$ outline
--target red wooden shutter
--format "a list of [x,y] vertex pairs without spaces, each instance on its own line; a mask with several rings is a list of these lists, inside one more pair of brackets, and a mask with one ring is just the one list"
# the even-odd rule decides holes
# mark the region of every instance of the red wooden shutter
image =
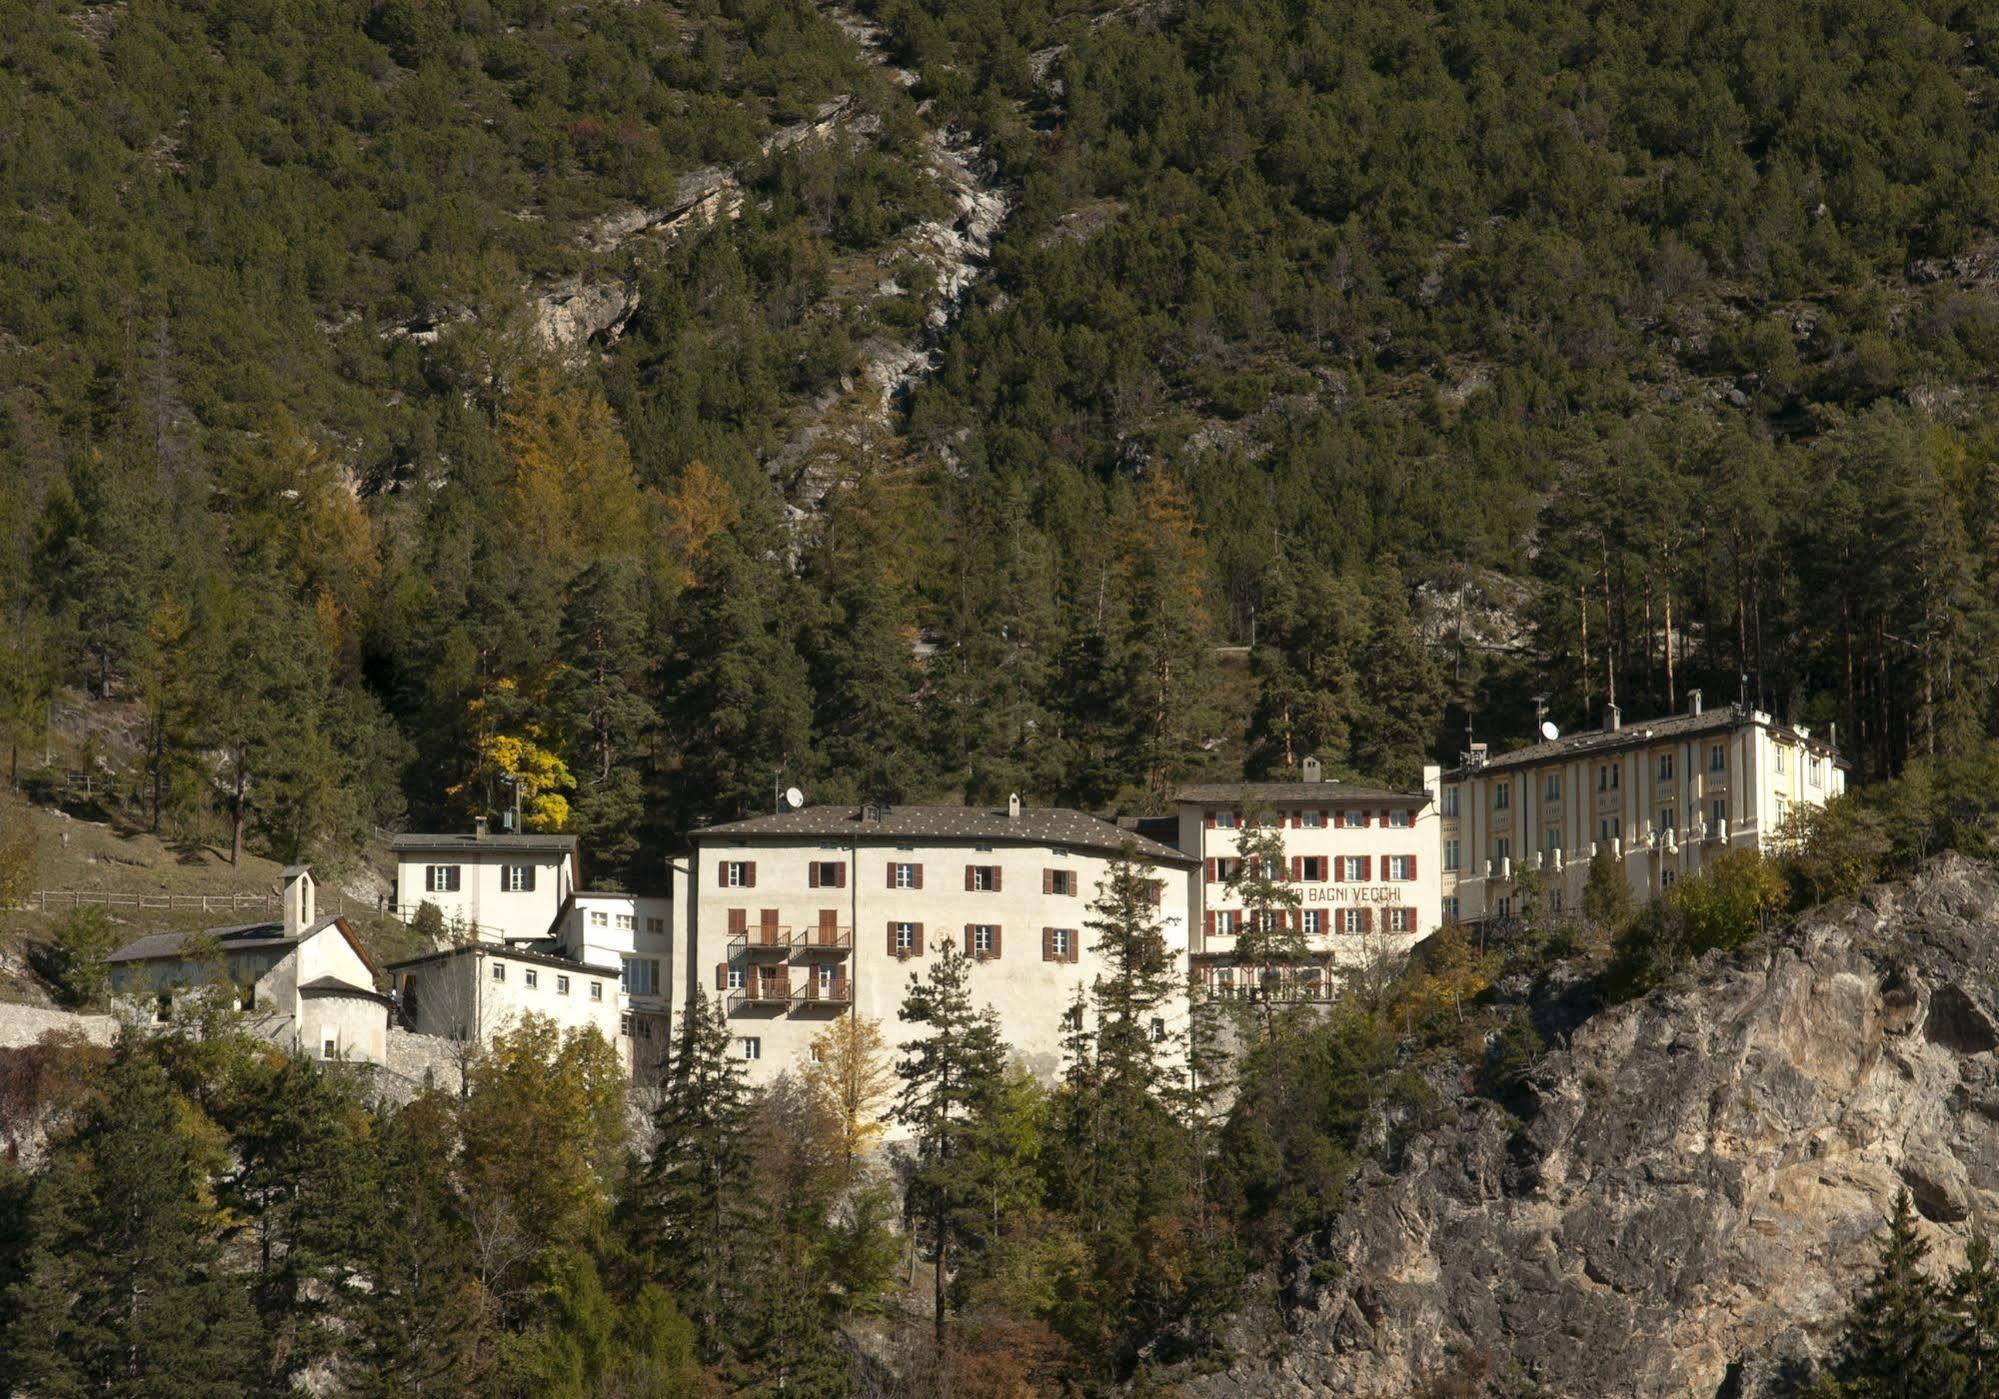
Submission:
[[1291,924],[1294,931],[1303,932],[1303,913],[1302,909],[1295,908],[1290,910]]
[[1055,870],[1044,868],[1042,892],[1045,895],[1051,895],[1054,891]]
[[1372,932],[1372,909],[1362,908],[1359,912],[1359,931],[1363,933]]
[[1334,882],[1344,882],[1346,877],[1346,856],[1334,856],[1332,860],[1332,873]]
[[1361,856],[1361,881],[1372,881],[1373,875],[1372,856]]
[[1302,821],[1302,813],[1297,810],[1293,810],[1289,815],[1289,824],[1292,829],[1297,829],[1301,827]]
[[1212,910],[1207,910],[1204,915],[1205,933],[1207,937],[1211,938],[1215,936],[1216,930],[1216,912]]
[[886,947],[889,955],[894,956],[898,954],[899,950],[896,937],[897,929],[896,923],[892,921],[887,924],[887,938]]
[[1042,961],[1050,962],[1055,961],[1053,928],[1044,926],[1042,942]]
[[1243,828],[1244,824],[1243,814],[1241,810],[1237,809],[1233,814],[1235,827],[1239,829]]
[[1414,854],[1406,857],[1407,863],[1407,878],[1412,881],[1416,879],[1417,875],[1417,858]]
[[1303,878],[1303,857],[1294,855],[1291,859],[1291,882],[1301,882]]
[[1001,956],[1002,936],[1002,928],[998,925],[993,925],[992,929],[990,957],[997,960]]
[[963,931],[962,949],[967,956],[977,956],[974,944],[974,924],[965,924]]
[[733,935],[745,933],[747,929],[747,910],[740,908],[732,908],[727,911],[729,933]]
[[922,955],[924,951],[924,926],[921,922],[913,926],[914,944],[914,950],[917,955]]
[[1080,958],[1080,930],[1071,930],[1068,942],[1068,949],[1067,961],[1071,963],[1078,963]]
[[745,862],[745,870],[744,887],[756,887],[756,865],[754,861]]
[[897,864],[892,861],[887,864],[887,878],[886,887],[890,889],[896,888]]
[[716,965],[716,990],[728,990],[728,964],[724,962]]
[[845,888],[847,883],[847,863],[843,861],[836,864],[835,869],[835,888]]
[[1216,859],[1211,857],[1205,861],[1205,882],[1211,884],[1217,882],[1217,864]]
[[920,862],[913,866],[913,887],[918,890],[923,889],[923,866]]
[[994,893],[1002,890],[1002,867],[996,865],[991,868],[991,888]]
[[1211,829],[1215,828],[1216,824],[1216,813],[1212,810],[1207,810],[1204,814],[1204,823],[1206,828]]
[[970,892],[975,889],[975,866],[968,864],[965,868],[965,891]]
[[728,887],[728,872],[729,862],[722,861],[717,863],[718,887]]
[[1324,808],[1319,811],[1320,824],[1323,829],[1331,826],[1330,812]]
[[808,863],[808,888],[820,888],[821,881],[820,877],[821,871],[820,862],[815,860]]

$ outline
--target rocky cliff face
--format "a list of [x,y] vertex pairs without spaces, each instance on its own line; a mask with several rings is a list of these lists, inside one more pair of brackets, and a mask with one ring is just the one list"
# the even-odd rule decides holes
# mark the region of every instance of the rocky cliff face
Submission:
[[1941,1262],[1956,1262],[1969,1228],[1999,1229],[1999,883],[1992,869],[1948,855],[1914,879],[1814,913],[1772,946],[1703,967],[1698,978],[1588,1019],[1532,1072],[1523,1118],[1463,1094],[1452,1126],[1417,1137],[1386,1167],[1358,1180],[1331,1235],[1302,1245],[1281,1279],[1282,1316],[1244,1316],[1233,1339],[1234,1368],[1187,1386],[1202,1395],[1531,1392],[1570,1395],[1764,1395],[1781,1393],[1828,1348],[1852,1292],[1872,1273],[1883,1216],[1900,1188],[1910,1189]]

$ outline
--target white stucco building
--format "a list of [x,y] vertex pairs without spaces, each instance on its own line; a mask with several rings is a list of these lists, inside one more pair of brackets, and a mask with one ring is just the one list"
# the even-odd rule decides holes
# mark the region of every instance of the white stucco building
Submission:
[[1740,705],[1706,711],[1696,690],[1685,713],[1627,725],[1611,705],[1600,728],[1531,744],[1493,757],[1476,744],[1462,766],[1444,775],[1440,788],[1443,892],[1446,913],[1469,921],[1520,913],[1522,879],[1529,875],[1554,910],[1576,908],[1594,854],[1605,847],[1616,854],[1635,897],[1642,902],[1703,867],[1712,854],[1731,847],[1769,851],[1793,810],[1823,803],[1844,791],[1846,766],[1830,740]]
[[253,1033],[289,1051],[334,1061],[385,1063],[390,999],[375,988],[375,969],[344,917],[316,917],[316,889],[310,871],[301,865],[283,871],[281,920],[219,928],[197,933],[166,933],[141,938],[109,956],[108,964],[112,1001],[117,1012],[143,1025],[167,1026],[191,996],[227,996]]
[[564,1030],[592,1027],[623,1054],[629,1052],[620,1035],[619,965],[615,962],[587,963],[507,944],[474,943],[389,965],[401,1025],[415,1032],[482,1047],[518,1024],[527,1012],[545,1016]]
[[393,911],[409,922],[425,902],[438,906],[448,928],[485,942],[520,942],[551,938],[559,913],[579,885],[579,864],[576,837],[568,835],[490,833],[482,818],[470,834],[417,833],[396,836],[389,843],[397,861]]
[[[1255,989],[1288,999],[1326,999],[1339,992],[1339,971],[1384,957],[1398,957],[1441,924],[1437,768],[1426,769],[1428,789],[1419,791],[1319,780],[1317,761],[1306,759],[1303,781],[1188,785],[1178,793],[1179,847],[1195,856],[1193,961],[1211,995],[1229,998]],[[1239,866],[1242,837],[1258,825],[1277,827],[1286,852],[1283,876],[1301,899],[1288,918],[1309,953],[1303,966],[1245,966],[1235,953],[1247,912],[1229,885]]]
[[856,1013],[878,1019],[892,1048],[910,1037],[897,1015],[911,976],[923,972],[947,936],[974,957],[973,997],[996,1010],[1011,1049],[1028,1068],[1047,1077],[1059,1071],[1063,1020],[1077,992],[1102,970],[1086,928],[1091,904],[1111,862],[1126,849],[1148,871],[1166,941],[1179,959],[1188,951],[1190,857],[1160,843],[1071,809],[1024,807],[1016,801],[997,809],[955,806],[812,807],[696,831],[694,850],[675,864],[672,925],[679,947],[671,984],[676,1015],[698,985],[708,998],[720,998],[752,1082],[764,1082],[805,1061],[811,1041],[839,1016]]
[[668,1045],[671,1001],[669,991],[674,962],[670,900],[665,896],[606,891],[584,891],[574,894],[558,915],[553,950],[560,956],[591,965],[619,968],[620,1028],[631,1041],[633,1067],[640,1072],[657,1063]]

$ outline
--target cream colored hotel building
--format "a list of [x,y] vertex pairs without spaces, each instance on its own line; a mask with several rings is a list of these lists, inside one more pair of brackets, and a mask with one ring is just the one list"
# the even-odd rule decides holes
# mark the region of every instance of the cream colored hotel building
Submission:
[[1442,777],[1440,835],[1443,914],[1467,921],[1520,913],[1520,877],[1531,870],[1556,911],[1577,907],[1593,854],[1605,847],[1616,853],[1634,895],[1642,902],[1699,870],[1717,853],[1730,848],[1771,849],[1795,808],[1822,804],[1844,791],[1846,765],[1828,740],[1742,705],[1706,710],[1696,690],[1685,713],[1626,725],[1613,705],[1599,729],[1543,741],[1491,758],[1476,744],[1462,765]]

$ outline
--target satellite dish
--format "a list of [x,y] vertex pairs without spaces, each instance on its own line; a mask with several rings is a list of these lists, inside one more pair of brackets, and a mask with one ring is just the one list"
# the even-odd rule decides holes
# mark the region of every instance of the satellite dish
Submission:
[[1559,738],[1559,731],[1556,725],[1551,721],[1543,721],[1540,725],[1540,732],[1544,740],[1552,742]]
[[787,789],[784,794],[784,799],[788,807],[794,810],[801,808],[804,802],[804,796],[801,790],[795,786]]

